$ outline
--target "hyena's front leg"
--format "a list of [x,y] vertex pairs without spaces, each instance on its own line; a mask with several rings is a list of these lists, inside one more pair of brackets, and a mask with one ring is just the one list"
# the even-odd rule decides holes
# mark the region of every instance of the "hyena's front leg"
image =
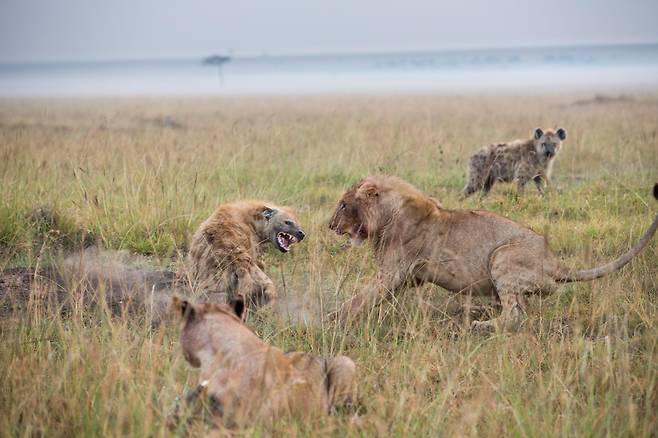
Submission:
[[517,194],[519,195],[523,194],[526,184],[532,179],[532,175],[530,173],[529,169],[524,166],[521,166],[516,170],[513,181],[517,184]]
[[255,267],[252,275],[256,283],[257,288],[256,293],[257,300],[261,306],[272,302],[276,300],[277,296],[276,288],[274,284],[270,278],[259,268]]
[[539,193],[543,196],[545,193],[544,189],[545,183],[545,178],[541,175],[536,175],[533,179],[535,183],[535,185]]
[[274,301],[277,297],[276,287],[270,278],[258,267],[254,265],[238,272],[238,285],[237,289],[231,298],[241,297],[250,305],[257,307],[261,307]]

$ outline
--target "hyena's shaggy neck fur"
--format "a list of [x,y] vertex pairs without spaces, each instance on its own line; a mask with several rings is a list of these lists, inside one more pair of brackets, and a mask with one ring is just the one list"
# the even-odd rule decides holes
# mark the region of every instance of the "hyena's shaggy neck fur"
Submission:
[[212,301],[220,302],[240,296],[250,304],[263,305],[276,298],[276,289],[270,278],[265,274],[262,250],[265,245],[273,245],[283,252],[287,252],[292,244],[302,240],[304,235],[292,211],[284,207],[278,207],[263,201],[248,200],[228,203],[219,206],[199,228],[193,237],[189,253],[189,261],[195,288]]

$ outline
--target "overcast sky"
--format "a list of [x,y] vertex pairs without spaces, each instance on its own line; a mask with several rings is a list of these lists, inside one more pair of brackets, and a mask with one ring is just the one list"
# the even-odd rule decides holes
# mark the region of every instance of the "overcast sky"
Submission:
[[453,0],[449,1],[431,0],[268,0],[264,1],[232,0],[0,0],[0,62],[50,60],[54,61],[145,58],[196,57],[213,53],[254,54],[347,52],[579,44],[658,42],[658,0]]

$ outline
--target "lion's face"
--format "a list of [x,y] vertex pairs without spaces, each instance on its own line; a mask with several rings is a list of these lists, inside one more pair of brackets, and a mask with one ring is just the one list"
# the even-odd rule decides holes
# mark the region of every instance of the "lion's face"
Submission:
[[365,178],[343,194],[329,224],[329,228],[340,235],[349,235],[354,246],[358,246],[366,240],[371,239],[375,245],[380,246],[385,241],[390,241],[399,237],[400,227],[405,221],[410,222],[417,221],[442,208],[439,201],[424,195],[408,182],[392,176],[374,175]]
[[175,314],[181,318],[181,334],[180,341],[184,356],[187,362],[194,367],[200,367],[200,354],[209,347],[211,335],[214,328],[213,324],[221,321],[225,324],[242,324],[245,317],[245,307],[243,298],[237,298],[228,304],[205,303],[195,304],[175,296],[172,299],[172,308]]
[[367,194],[363,192],[363,181],[347,191],[340,200],[329,223],[329,228],[340,235],[349,235],[352,246],[359,246],[369,237],[368,222],[368,210],[371,203]]
[[265,222],[263,230],[264,237],[283,253],[288,252],[293,244],[302,241],[306,235],[299,225],[297,220],[291,212],[281,208],[276,208],[268,207],[262,212]]
[[566,132],[563,128],[559,128],[555,131],[549,130],[545,132],[540,128],[536,128],[534,132],[535,149],[538,156],[541,160],[549,160],[556,156],[560,149],[563,141],[566,139]]

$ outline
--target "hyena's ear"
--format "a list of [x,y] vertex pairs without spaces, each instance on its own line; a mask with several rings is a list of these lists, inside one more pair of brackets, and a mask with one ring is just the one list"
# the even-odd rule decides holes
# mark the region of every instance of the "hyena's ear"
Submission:
[[534,131],[534,138],[535,140],[539,140],[544,134],[543,130],[540,128],[536,128]]
[[266,206],[262,213],[263,217],[268,220],[272,218],[278,211],[278,210],[273,208],[267,207]]
[[556,132],[556,133],[562,142],[563,141],[566,139],[567,135],[566,130],[562,128],[558,128]]
[[229,304],[230,306],[233,310],[238,318],[242,321],[244,321],[246,317],[245,308],[244,298],[241,296],[237,296],[239,297],[233,298]]
[[174,295],[172,298],[172,304],[171,306],[174,312],[185,320],[189,320],[194,318],[195,314],[195,310],[193,305],[188,301],[184,299],[178,298],[180,297]]
[[367,198],[373,198],[379,196],[380,191],[376,184],[369,182],[364,182],[357,190],[356,195]]

